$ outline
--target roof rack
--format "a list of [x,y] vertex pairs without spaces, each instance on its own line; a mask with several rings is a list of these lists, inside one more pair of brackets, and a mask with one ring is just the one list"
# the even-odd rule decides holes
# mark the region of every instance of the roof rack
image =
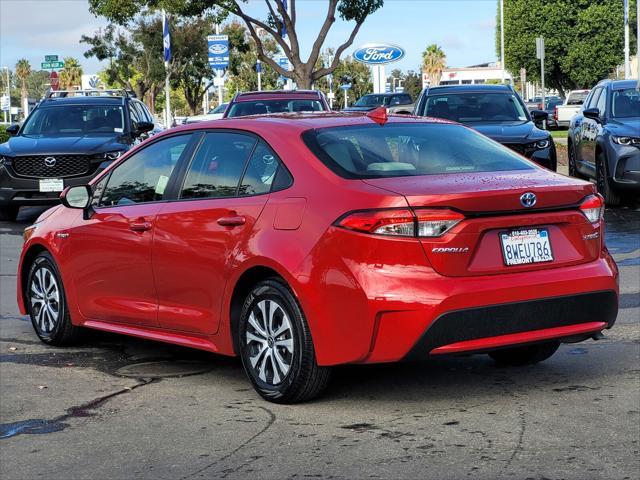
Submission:
[[45,99],[75,97],[104,96],[119,97],[136,97],[135,93],[131,90],[121,89],[90,89],[88,90],[50,90],[45,95]]

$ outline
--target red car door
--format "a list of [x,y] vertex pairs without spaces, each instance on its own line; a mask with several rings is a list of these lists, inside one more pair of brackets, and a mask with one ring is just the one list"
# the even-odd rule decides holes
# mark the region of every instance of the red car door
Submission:
[[159,323],[163,328],[206,334],[215,333],[219,327],[223,294],[236,257],[250,250],[249,241],[254,225],[266,203],[279,166],[279,160],[265,143],[251,135],[226,131],[207,133],[186,172],[179,201],[166,204],[158,216],[153,243],[153,265],[159,300]]
[[176,165],[192,135],[188,134],[160,139],[132,155],[95,186],[94,211],[87,220],[82,218],[74,225],[70,235],[73,254],[71,262],[72,274],[79,308],[85,319],[150,326],[158,326],[157,313],[158,303],[151,262],[151,249],[157,215],[162,205]]

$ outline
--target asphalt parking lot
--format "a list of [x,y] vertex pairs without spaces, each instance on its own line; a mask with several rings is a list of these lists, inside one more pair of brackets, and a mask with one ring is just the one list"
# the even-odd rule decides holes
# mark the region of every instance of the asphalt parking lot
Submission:
[[316,402],[294,406],[276,406],[260,399],[246,380],[239,361],[176,347],[112,335],[92,334],[84,344],[66,350],[42,346],[15,304],[15,274],[24,226],[38,215],[38,208],[22,212],[20,224],[0,223],[0,438],[0,479],[153,478],[157,479],[238,478],[401,478],[636,479],[640,472],[640,209],[607,210],[607,243],[619,265],[621,274],[621,307],[616,326],[602,340],[564,346],[547,362],[532,367],[499,368],[486,356],[438,359],[427,363],[339,368],[326,395]]

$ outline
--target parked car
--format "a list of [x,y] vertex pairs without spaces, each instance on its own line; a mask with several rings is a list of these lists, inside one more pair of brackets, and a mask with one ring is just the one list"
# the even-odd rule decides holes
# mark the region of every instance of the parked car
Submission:
[[363,96],[359,99],[353,105],[342,110],[346,112],[363,112],[370,111],[381,106],[385,106],[390,113],[403,114],[411,114],[414,108],[414,103],[412,97],[407,93],[382,93],[378,94],[368,94]]
[[599,83],[591,92],[584,104],[582,111],[571,120],[568,133],[568,154],[569,174],[574,177],[595,179],[599,193],[604,197],[607,205],[618,206],[625,196],[637,200],[640,196],[640,93],[637,80],[606,80]]
[[312,399],[328,384],[331,365],[389,362],[450,354],[487,353],[499,363],[510,365],[534,364],[551,356],[561,343],[590,339],[615,323],[618,297],[617,266],[604,245],[603,203],[593,184],[550,172],[471,129],[448,121],[387,115],[383,108],[366,114],[287,114],[204,122],[169,130],[132,150],[86,186],[69,187],[61,194],[63,206],[50,209],[26,230],[17,278],[19,311],[30,316],[35,332],[43,342],[56,346],[69,344],[83,327],[152,339],[239,357],[254,388],[268,401],[290,403]]
[[[541,96],[537,96],[524,103],[525,105],[530,112],[534,110],[546,110],[545,106],[543,106],[542,98]],[[545,105],[549,102],[558,102],[562,103],[562,99],[560,97],[553,95],[549,96],[545,96]]]
[[223,118],[224,113],[229,104],[230,103],[223,103],[212,109],[206,114],[201,115],[197,115],[185,118],[182,124],[187,124],[210,120],[215,120]]
[[66,186],[85,184],[114,160],[142,139],[161,130],[144,104],[123,90],[87,91],[55,91],[48,94],[31,113],[22,125],[13,125],[6,130],[12,136],[8,142],[0,145],[0,213],[10,220],[15,220],[22,205],[52,205],[59,202],[59,194]]
[[278,113],[309,112],[316,112],[331,111],[325,96],[322,92],[315,90],[276,90],[274,91],[248,92],[236,94],[225,111],[222,118],[229,118],[253,115],[260,115]]
[[570,92],[569,92],[563,104],[555,107],[555,110],[553,114],[553,118],[558,127],[568,128],[572,118],[579,113],[586,98],[589,94],[591,90],[575,90]]
[[543,109],[548,115],[546,122],[547,129],[555,129],[559,127],[555,118],[556,111],[556,107],[563,104],[563,100],[559,98],[545,100],[545,104]]
[[557,159],[555,145],[549,132],[537,126],[549,117],[546,111],[538,110],[529,113],[518,94],[509,85],[452,85],[428,88],[423,91],[416,103],[415,115],[428,116],[447,119],[462,123],[482,133],[543,166],[555,171],[557,166]]

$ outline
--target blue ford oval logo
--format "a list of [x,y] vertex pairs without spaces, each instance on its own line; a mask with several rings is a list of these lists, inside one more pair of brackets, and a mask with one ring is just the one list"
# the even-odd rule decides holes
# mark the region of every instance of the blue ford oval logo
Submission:
[[353,58],[357,61],[366,64],[374,65],[391,63],[399,60],[404,57],[405,51],[401,48],[397,46],[385,44],[370,44],[362,46],[353,53]]
[[225,44],[221,43],[214,43],[209,46],[209,52],[212,54],[217,55],[221,55],[227,52],[228,48]]
[[532,192],[527,192],[520,196],[520,201],[523,206],[527,208],[533,207],[536,203],[537,199],[536,195]]

